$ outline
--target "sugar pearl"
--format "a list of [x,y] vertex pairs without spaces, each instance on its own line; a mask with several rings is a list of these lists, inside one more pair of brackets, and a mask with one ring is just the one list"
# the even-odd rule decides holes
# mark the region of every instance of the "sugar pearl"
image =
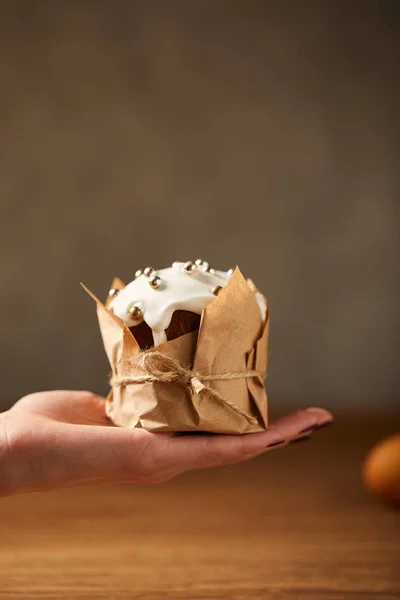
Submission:
[[197,266],[191,261],[187,261],[189,262],[186,262],[183,268],[184,272],[188,274],[192,274],[197,270]]
[[128,312],[130,316],[133,320],[138,320],[142,318],[142,311],[140,307],[136,304],[134,304],[129,308]]
[[211,293],[216,296],[218,296],[218,295],[221,291],[223,289],[222,286],[217,285],[211,289]]
[[210,274],[215,274],[215,269],[206,263],[206,266],[203,266],[204,273],[205,272],[206,272]]
[[153,289],[159,288],[162,282],[161,278],[158,276],[156,276],[149,279],[149,284]]

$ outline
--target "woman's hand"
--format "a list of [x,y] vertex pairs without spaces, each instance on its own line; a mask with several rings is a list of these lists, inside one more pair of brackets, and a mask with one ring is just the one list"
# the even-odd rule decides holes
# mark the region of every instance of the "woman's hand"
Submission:
[[230,464],[242,461],[310,435],[312,431],[333,422],[331,413],[319,408],[308,408],[279,419],[270,424],[266,432],[243,435],[185,435],[150,433],[144,430],[130,430],[113,426],[105,414],[105,399],[89,392],[77,391],[50,391],[29,395],[23,398],[8,411],[0,414],[0,495],[46,490],[85,484],[120,482],[153,483],[162,482],[188,470]]

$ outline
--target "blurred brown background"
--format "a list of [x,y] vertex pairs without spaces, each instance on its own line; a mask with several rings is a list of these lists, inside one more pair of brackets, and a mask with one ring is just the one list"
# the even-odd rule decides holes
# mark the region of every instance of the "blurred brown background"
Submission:
[[0,319],[1,404],[4,408],[29,391],[62,387],[106,391],[107,366],[97,328],[94,307],[78,285],[81,279],[99,296],[104,296],[115,273],[129,281],[139,266],[163,267],[176,259],[204,257],[222,269],[238,264],[266,294],[272,304],[272,332],[268,391],[273,404],[319,404],[330,407],[398,407],[400,380],[397,360],[400,299],[399,278],[398,179],[399,33],[398,2],[385,1],[207,1],[44,1],[0,0],[0,264],[2,285]]

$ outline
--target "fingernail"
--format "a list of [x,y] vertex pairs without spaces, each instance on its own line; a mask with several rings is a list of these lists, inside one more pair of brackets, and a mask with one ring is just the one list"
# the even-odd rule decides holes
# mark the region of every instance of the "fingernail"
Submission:
[[281,445],[285,443],[285,440],[282,439],[271,443],[267,445],[267,448],[275,447]]
[[301,433],[313,432],[316,428],[317,430],[318,425],[314,424],[302,430],[300,430],[300,434]]
[[294,439],[289,442],[291,444],[303,442],[311,439],[313,437],[310,435],[305,435]]
[[334,423],[334,420],[330,420],[320,424],[315,424],[304,429],[300,431],[300,433],[304,433],[316,431],[317,430],[328,426]]
[[316,429],[321,429],[329,426],[334,424],[335,422],[334,420],[330,420],[328,421],[327,421],[318,425]]

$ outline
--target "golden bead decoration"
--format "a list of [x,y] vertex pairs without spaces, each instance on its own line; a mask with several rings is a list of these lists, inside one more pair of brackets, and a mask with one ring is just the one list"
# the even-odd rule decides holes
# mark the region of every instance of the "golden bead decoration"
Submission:
[[187,261],[189,262],[186,262],[183,268],[184,272],[188,274],[193,274],[197,269],[197,268],[196,264],[191,261]]
[[156,270],[152,267],[146,267],[143,272],[143,273],[146,277],[150,277],[156,274]]
[[154,289],[155,289],[159,288],[162,282],[161,278],[160,277],[156,275],[156,276],[149,279],[149,285]]
[[197,266],[203,266],[205,264],[207,264],[205,263],[207,262],[202,259],[196,259],[195,264]]
[[136,304],[134,304],[129,308],[128,312],[130,316],[133,320],[138,320],[142,318],[142,311],[140,307]]
[[218,285],[212,288],[211,289],[211,293],[216,296],[218,296],[218,295],[221,291],[223,289],[222,286]]
[[228,270],[228,275],[232,276],[231,275],[233,274],[234,270],[234,269],[232,268]]
[[135,273],[135,278],[136,278],[140,277],[143,273],[143,270],[142,269],[138,269]]
[[204,271],[210,274],[215,274],[215,269],[212,267],[207,263],[206,264],[207,266],[202,268]]
[[115,297],[119,294],[120,290],[115,288],[111,288],[113,289],[110,289],[109,293],[109,297]]
[[201,267],[203,271],[207,271],[207,270],[209,267],[209,263],[206,261],[202,261]]

